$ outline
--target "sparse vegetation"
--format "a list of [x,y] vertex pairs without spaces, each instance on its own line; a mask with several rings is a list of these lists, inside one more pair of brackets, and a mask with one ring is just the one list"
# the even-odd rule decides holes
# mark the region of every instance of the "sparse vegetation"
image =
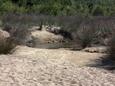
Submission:
[[[104,40],[106,40],[106,38],[109,38],[113,31],[114,33],[115,29],[115,25],[114,27],[115,21],[114,23],[115,19],[114,17],[86,17],[70,16],[53,16],[37,15],[21,15],[7,14],[9,15],[4,15],[2,19],[4,27],[7,23],[8,24],[13,27],[14,27],[14,30],[11,30],[16,32],[14,33],[17,33],[15,37],[20,38],[22,39],[22,37],[24,32],[28,33],[26,35],[28,36],[23,36],[29,38],[28,28],[31,28],[33,26],[38,26],[47,25],[52,26],[52,25],[61,27],[61,29],[68,32],[72,34],[73,41],[77,44],[79,44],[84,48],[88,46],[91,46],[91,44],[101,45],[105,45]],[[20,37],[19,35],[20,33]],[[26,38],[23,38],[24,39]]]

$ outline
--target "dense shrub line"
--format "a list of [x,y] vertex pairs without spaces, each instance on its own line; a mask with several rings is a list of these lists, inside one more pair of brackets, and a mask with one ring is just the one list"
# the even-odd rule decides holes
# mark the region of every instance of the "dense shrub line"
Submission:
[[[3,25],[4,26],[8,24],[13,27],[18,28],[17,31],[18,35],[21,31],[23,32],[27,31],[24,29],[28,29],[32,27],[33,26],[39,26],[46,25],[50,26],[54,25],[52,26],[57,26],[62,27],[60,28],[64,31],[66,31],[72,34],[73,40],[74,42],[75,40],[77,45],[77,42],[84,48],[88,46],[91,46],[93,44],[99,45],[98,44],[102,45],[106,45],[106,43],[104,43],[106,39],[106,38],[110,38],[112,34],[115,30],[115,17],[105,17],[101,16],[97,17],[88,17],[72,16],[54,16],[38,15],[32,14],[26,15],[28,14],[22,15],[18,15],[8,14],[10,15],[5,15],[2,17]],[[24,30],[26,31],[23,31]]]
[[115,15],[115,8],[114,3],[115,5],[115,0],[47,0],[49,1],[45,0],[0,0],[0,12],[1,14],[8,13],[33,13],[49,15],[78,15],[87,16],[92,15],[96,16],[101,15],[106,16]]

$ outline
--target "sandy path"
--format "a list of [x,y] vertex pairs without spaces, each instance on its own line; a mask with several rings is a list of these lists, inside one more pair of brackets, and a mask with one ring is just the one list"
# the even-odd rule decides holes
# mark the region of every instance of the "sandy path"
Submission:
[[88,67],[79,67],[67,61],[63,60],[56,59],[38,58],[32,58],[13,56],[2,56],[4,55],[0,56],[0,86],[115,86],[115,75],[107,71],[101,69]]
[[56,59],[64,59],[76,64],[80,66],[85,65],[96,63],[95,62],[96,59],[100,59],[100,57],[101,57],[106,54],[98,53],[90,53],[82,51],[73,51],[61,49],[43,49],[31,48],[24,46],[18,46],[14,49],[13,54],[13,55],[22,56],[32,57],[35,58],[33,57],[37,58],[36,57],[40,58],[38,57],[42,58],[45,57],[43,58],[48,58],[53,59],[51,58]]

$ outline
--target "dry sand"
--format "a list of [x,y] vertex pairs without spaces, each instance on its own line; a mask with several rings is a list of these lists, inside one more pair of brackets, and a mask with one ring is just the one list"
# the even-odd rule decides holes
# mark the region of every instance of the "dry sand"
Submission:
[[12,51],[12,55],[0,55],[0,86],[115,86],[115,74],[111,73],[111,72],[106,70],[93,67],[86,67],[85,65],[94,63],[94,61],[105,54],[82,52],[84,51],[73,51],[62,49],[43,49],[31,48],[24,46],[18,46]]
[[64,60],[64,59],[61,60],[57,59],[39,58],[30,58],[23,56],[11,56],[13,55],[6,56],[2,55],[1,57],[0,55],[0,86],[115,86],[115,75],[105,70],[96,68],[86,67],[79,67],[76,65]]
[[33,57],[43,58],[41,57],[52,59],[52,58],[55,59],[64,59],[76,64],[80,66],[91,64],[95,63],[95,60],[100,59],[100,57],[102,57],[107,54],[97,53],[90,53],[82,51],[73,51],[62,49],[42,49],[32,48],[24,46],[18,46],[12,51],[13,53],[13,55],[22,56],[32,57],[35,58]]

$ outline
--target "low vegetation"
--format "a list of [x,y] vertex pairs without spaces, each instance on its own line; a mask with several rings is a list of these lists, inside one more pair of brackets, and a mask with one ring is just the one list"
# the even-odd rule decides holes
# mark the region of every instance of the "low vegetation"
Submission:
[[[115,25],[114,27],[115,21],[114,23],[115,18],[113,17],[87,17],[71,16],[53,16],[37,15],[21,15],[7,14],[9,15],[5,15],[2,17],[3,25],[4,26],[8,25],[7,24],[13,27],[14,27],[15,35],[14,37],[17,37],[19,39],[26,39],[27,36],[30,39],[28,29],[32,27],[33,26],[39,26],[46,25],[50,26],[50,25],[62,27],[61,28],[64,33],[64,31],[68,32],[68,36],[72,38],[73,40],[70,41],[74,41],[77,45],[78,43],[84,48],[88,46],[91,46],[92,44],[99,45],[107,45],[107,43],[105,43],[105,40],[110,38],[111,34],[115,31]],[[66,34],[61,34],[64,35]],[[26,40],[21,40],[24,41]],[[26,33],[26,37],[25,35]]]

